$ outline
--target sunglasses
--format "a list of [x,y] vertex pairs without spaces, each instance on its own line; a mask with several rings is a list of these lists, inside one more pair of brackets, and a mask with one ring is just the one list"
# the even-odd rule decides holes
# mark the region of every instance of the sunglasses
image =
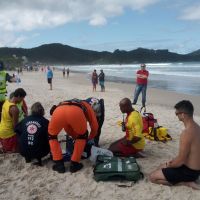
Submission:
[[184,112],[175,112],[176,117],[177,116],[184,113],[184,114],[188,114]]

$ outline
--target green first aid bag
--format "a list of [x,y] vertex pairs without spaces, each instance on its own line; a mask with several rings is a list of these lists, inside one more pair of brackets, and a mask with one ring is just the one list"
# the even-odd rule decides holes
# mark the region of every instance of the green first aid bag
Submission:
[[143,178],[143,174],[140,170],[140,168],[136,161],[137,160],[133,157],[120,158],[118,157],[112,157],[103,155],[99,155],[97,158],[96,164],[93,171],[94,173],[94,179],[97,181],[119,180],[124,180],[133,181],[135,182],[142,178]]

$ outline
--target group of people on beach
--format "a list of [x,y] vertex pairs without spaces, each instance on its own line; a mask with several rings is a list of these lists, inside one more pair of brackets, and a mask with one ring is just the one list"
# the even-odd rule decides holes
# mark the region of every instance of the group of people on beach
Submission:
[[[134,105],[137,103],[140,93],[142,93],[142,107],[144,107],[145,109],[146,95],[147,87],[149,72],[150,71],[146,70],[146,66],[145,64],[141,64],[141,69],[136,72],[136,84],[133,101],[132,104]],[[98,76],[97,72],[95,68],[92,74],[91,79],[91,80],[93,88],[93,92],[96,91],[96,87],[99,81],[99,84],[101,88],[101,92],[105,92],[105,74],[101,68],[100,72]]]
[[67,70],[65,68],[65,66],[62,71],[63,75],[63,78],[65,78],[66,71],[67,72],[67,78],[69,78],[69,73],[70,71],[68,66]]
[[[45,111],[40,102],[35,102],[31,107],[31,112],[29,116],[25,100],[26,92],[23,88],[18,88],[13,93],[9,99],[3,99],[2,104],[2,109],[0,127],[0,142],[2,152],[19,152],[24,157],[26,162],[30,162],[34,159],[38,160],[35,164],[42,166],[42,158],[51,152],[51,156],[54,162],[52,169],[60,173],[64,173],[66,171],[61,147],[58,138],[58,136],[62,129],[74,140],[74,148],[71,156],[69,169],[72,174],[84,168],[81,162],[81,157],[85,149],[89,145],[99,146],[99,140],[104,119],[104,110],[98,98],[90,98],[83,100],[76,99],[61,102],[57,105],[53,105],[50,111],[51,119],[49,120],[44,117]],[[180,184],[189,186],[197,189],[198,185],[194,182],[198,179],[200,171],[200,128],[193,118],[194,108],[190,101],[184,100],[179,102],[174,106],[176,115],[181,122],[183,122],[185,128],[182,132],[180,138],[179,153],[175,158],[163,164],[157,169],[149,175],[149,180],[154,183],[168,185]],[[110,145],[109,149],[116,156],[124,156],[122,157],[134,156],[139,157],[145,146],[145,139],[142,133],[143,125],[141,114],[132,107],[138,101],[136,96],[133,102],[128,98],[124,98],[120,100],[119,105],[121,112],[127,115],[121,125],[124,132],[125,136]],[[13,80],[6,73],[3,68],[3,63],[1,63],[0,69],[0,76],[3,77],[2,82],[4,86],[0,90],[6,89],[6,81]],[[138,79],[147,79],[149,75],[145,72],[142,76],[138,75]],[[136,90],[135,94],[139,95],[139,91],[147,91],[136,86]],[[90,126],[90,132],[88,131],[87,122]],[[145,101],[142,101],[142,105],[145,106]],[[142,83],[147,84],[147,80]]]
[[102,69],[101,68],[100,73],[98,76],[96,69],[94,69],[94,70],[91,77],[92,84],[93,88],[93,92],[96,92],[96,86],[98,83],[98,81],[101,88],[101,92],[105,92],[105,83],[104,85],[105,79],[105,75]]

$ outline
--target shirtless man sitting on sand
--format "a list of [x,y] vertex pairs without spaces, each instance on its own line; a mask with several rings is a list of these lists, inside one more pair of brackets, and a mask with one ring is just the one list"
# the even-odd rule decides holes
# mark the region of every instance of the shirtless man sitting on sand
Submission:
[[175,113],[179,120],[183,122],[185,128],[182,132],[180,136],[179,152],[177,156],[173,159],[161,165],[158,169],[151,173],[149,177],[150,181],[157,184],[170,185],[175,185],[175,184],[188,186],[196,189],[200,189],[199,186],[194,182],[198,179],[200,172],[200,127],[193,119],[193,115],[194,109],[192,103],[189,101],[183,100],[178,103],[174,106],[176,110]]

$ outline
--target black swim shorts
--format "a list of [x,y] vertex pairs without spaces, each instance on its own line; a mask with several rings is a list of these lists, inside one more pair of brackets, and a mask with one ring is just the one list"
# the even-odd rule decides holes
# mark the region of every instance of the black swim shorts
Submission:
[[174,185],[175,184],[182,182],[191,182],[197,180],[200,174],[200,171],[198,170],[193,170],[184,165],[180,166],[182,167],[174,168],[163,168],[162,171],[165,177],[168,182]]
[[52,82],[52,78],[48,78],[47,80],[50,85]]

